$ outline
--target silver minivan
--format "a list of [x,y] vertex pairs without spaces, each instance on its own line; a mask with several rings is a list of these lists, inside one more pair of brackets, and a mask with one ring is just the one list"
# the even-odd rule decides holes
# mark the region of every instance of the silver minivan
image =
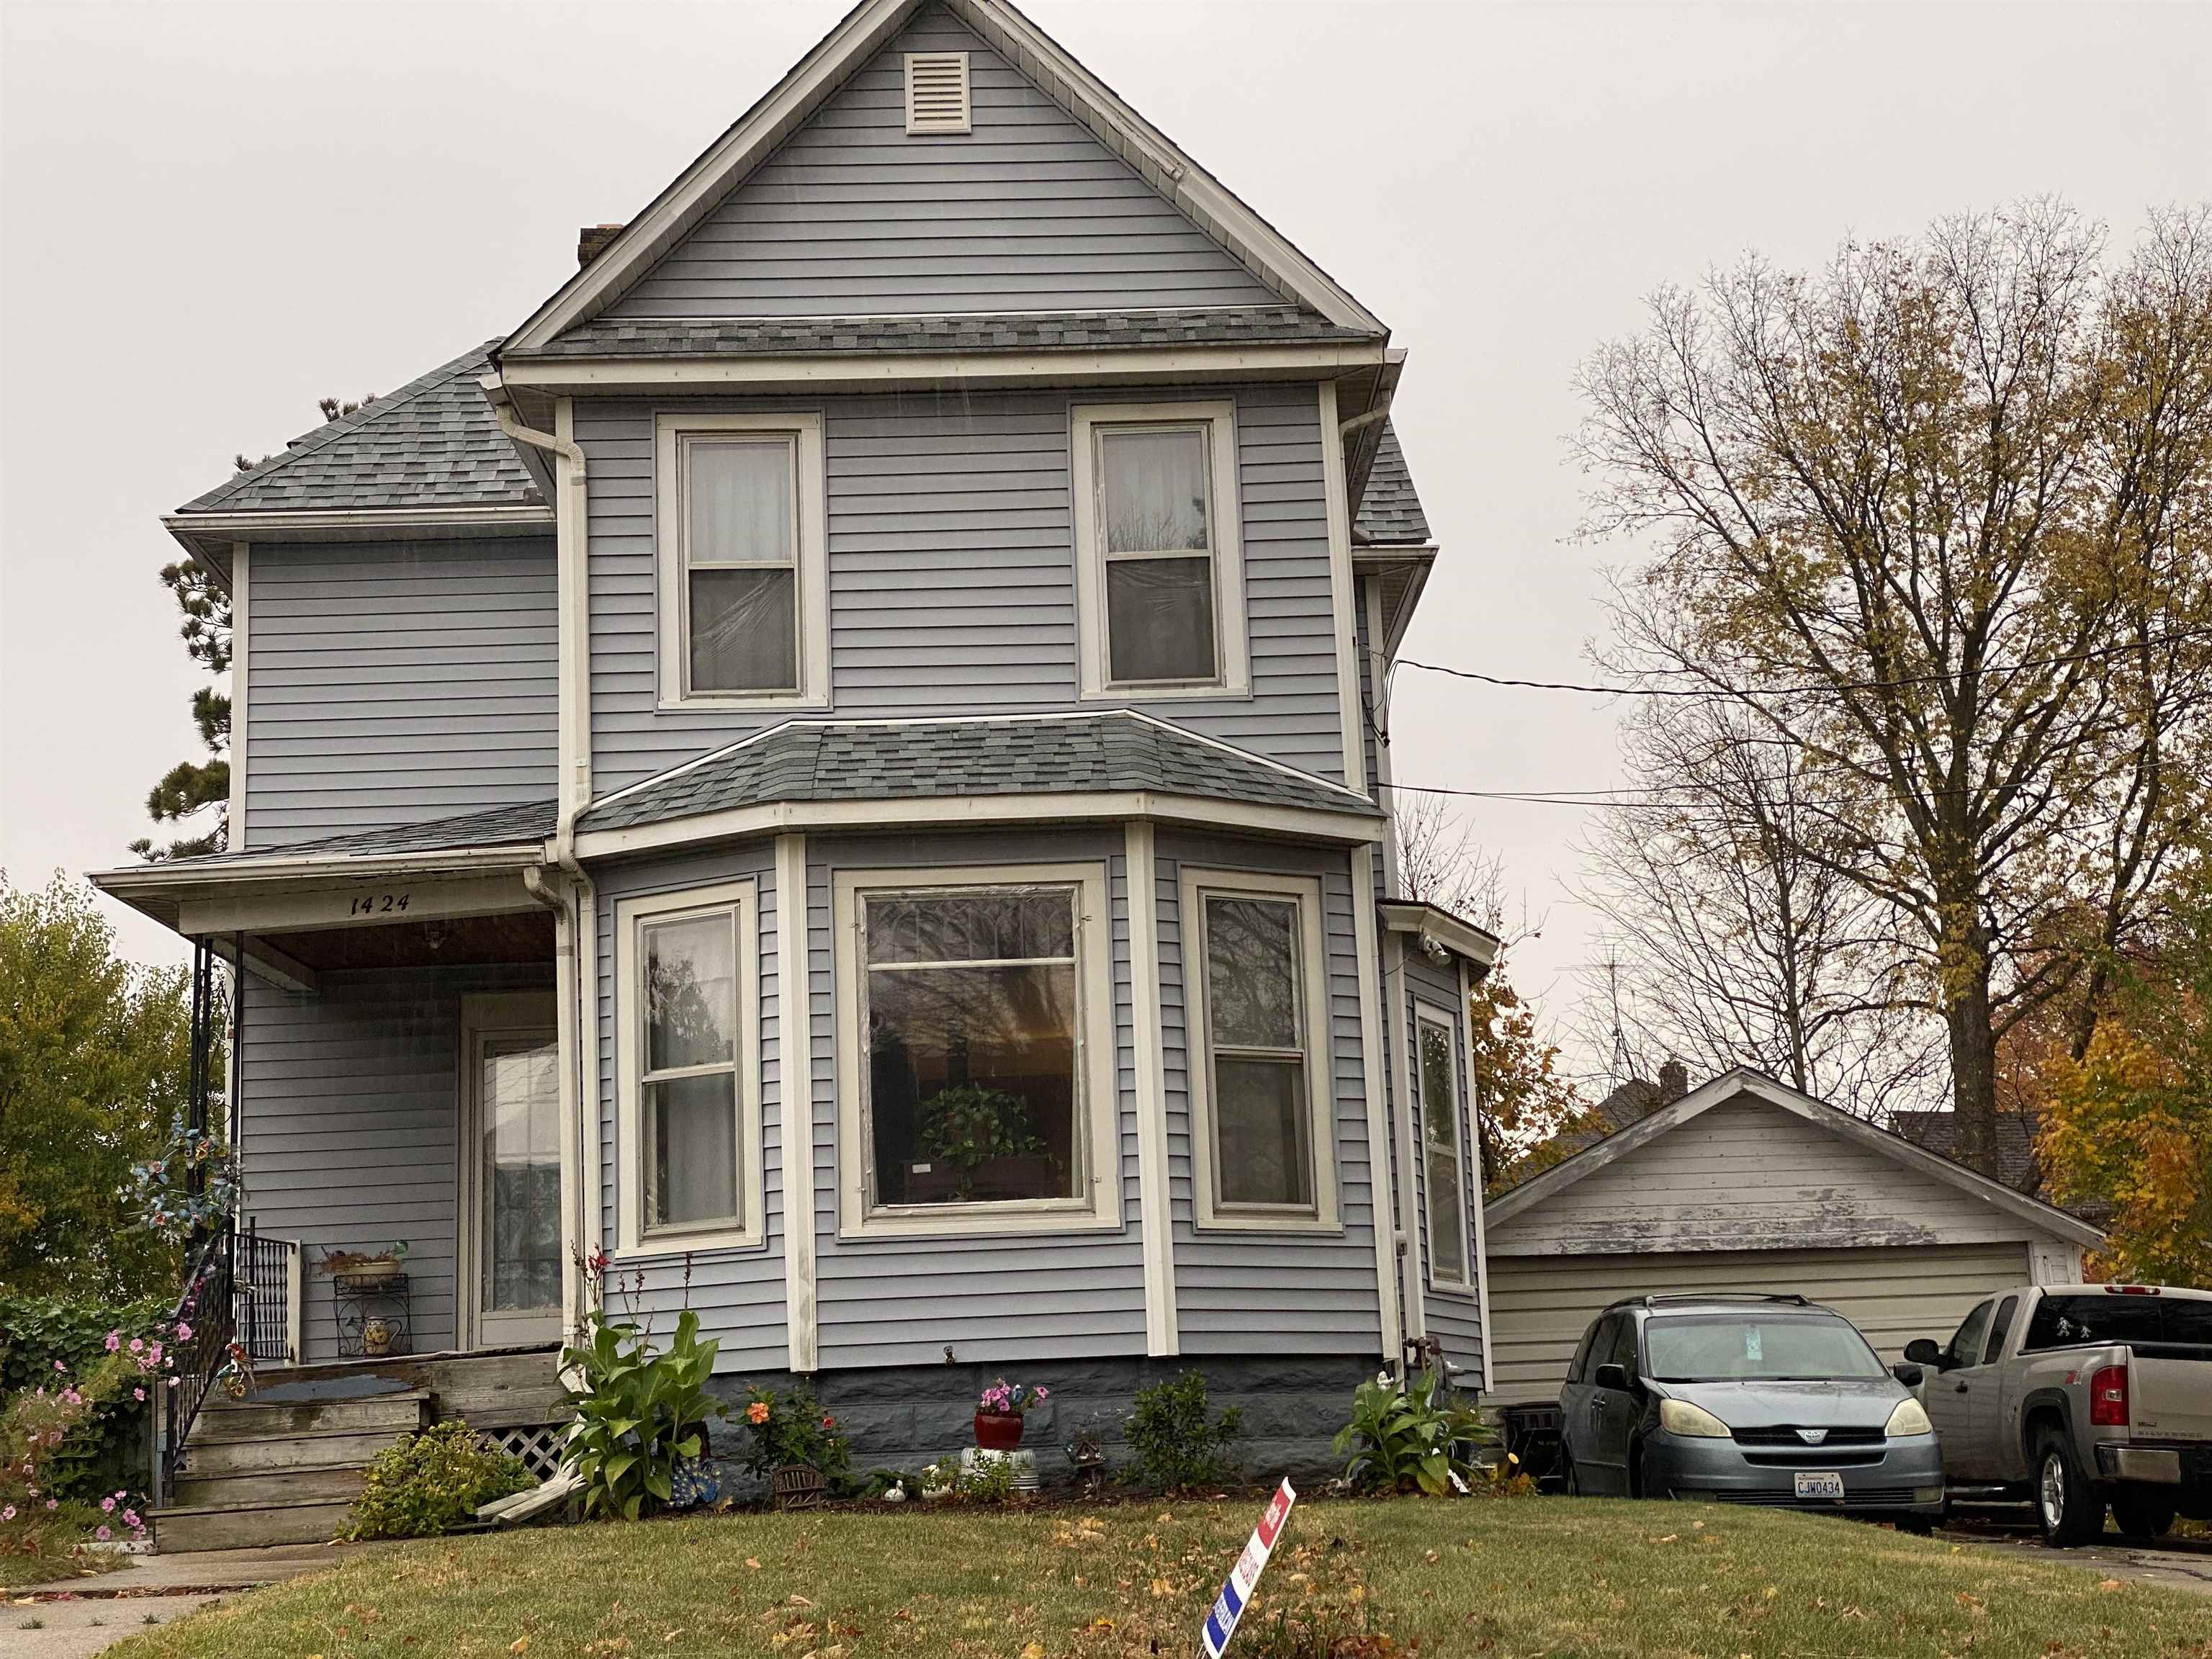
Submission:
[[1796,1296],[1713,1293],[1636,1297],[1607,1306],[1585,1333],[1560,1395],[1564,1474],[1569,1492],[1704,1498],[1720,1502],[1871,1514],[1922,1528],[1941,1516],[1945,1492],[1938,1440],[1922,1406],[1908,1389],[1921,1380],[1918,1367],[1886,1368],[1861,1333],[1840,1315]]

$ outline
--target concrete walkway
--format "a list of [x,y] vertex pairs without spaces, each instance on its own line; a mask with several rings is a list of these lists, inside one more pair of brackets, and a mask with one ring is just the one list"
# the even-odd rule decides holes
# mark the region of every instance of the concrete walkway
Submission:
[[223,1595],[330,1569],[385,1546],[301,1544],[264,1548],[164,1554],[131,1558],[130,1565],[113,1572],[13,1591],[0,1611],[0,1650],[14,1659],[84,1659],[146,1626],[166,1623],[213,1603]]
[[2164,1540],[2154,1545],[2132,1545],[2109,1533],[2102,1541],[2075,1549],[2051,1549],[2032,1530],[2014,1530],[1976,1524],[1954,1524],[1936,1535],[2028,1556],[2043,1562],[2074,1566],[2097,1572],[2101,1577],[2147,1583],[2212,1595],[2212,1543],[2181,1539]]

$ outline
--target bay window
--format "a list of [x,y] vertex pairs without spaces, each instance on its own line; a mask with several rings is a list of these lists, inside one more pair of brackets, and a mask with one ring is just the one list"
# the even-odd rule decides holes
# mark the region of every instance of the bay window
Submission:
[[787,706],[819,704],[827,696],[826,511],[823,497],[823,434],[819,416],[801,414],[663,416],[657,423],[655,505],[658,529],[663,706],[738,701]]
[[1181,906],[1189,1051],[1194,1202],[1200,1226],[1335,1228],[1336,1221],[1326,972],[1321,935],[1319,883],[1306,878],[1185,869]]
[[757,1002],[757,942],[753,884],[748,881],[713,889],[623,902],[617,908],[618,1131],[624,1185],[618,1205],[621,1245],[627,1253],[758,1243],[762,1238]]
[[972,1231],[1120,1224],[1109,951],[1103,869],[1075,865],[990,871],[845,872],[837,878],[841,1144],[851,1149],[840,1217],[849,1232]]
[[1114,697],[1243,693],[1249,685],[1232,404],[1208,402],[1077,407],[1073,431],[1082,689],[1087,696]]

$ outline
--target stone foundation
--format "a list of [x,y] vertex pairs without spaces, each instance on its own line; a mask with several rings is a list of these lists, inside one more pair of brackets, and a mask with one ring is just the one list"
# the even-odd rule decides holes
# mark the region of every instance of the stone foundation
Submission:
[[[1206,1376],[1212,1413],[1232,1405],[1242,1407],[1243,1434],[1233,1449],[1247,1481],[1269,1485],[1286,1475],[1304,1482],[1341,1473],[1330,1442],[1351,1416],[1354,1389],[1379,1369],[1376,1358],[1328,1356],[1080,1359],[1013,1365],[945,1364],[830,1371],[809,1379],[820,1402],[850,1437],[854,1475],[885,1467],[911,1473],[974,1443],[972,1417],[980,1391],[1000,1376],[1048,1389],[1049,1399],[1030,1413],[1023,1446],[1037,1453],[1038,1474],[1046,1487],[1070,1484],[1073,1471],[1062,1449],[1085,1426],[1097,1435],[1115,1472],[1128,1462],[1125,1428],[1136,1391],[1194,1369]],[[796,1380],[785,1372],[717,1376],[709,1387],[734,1407],[750,1384],[784,1390]],[[744,1424],[736,1418],[713,1429],[714,1452],[725,1462],[738,1455],[745,1444]]]

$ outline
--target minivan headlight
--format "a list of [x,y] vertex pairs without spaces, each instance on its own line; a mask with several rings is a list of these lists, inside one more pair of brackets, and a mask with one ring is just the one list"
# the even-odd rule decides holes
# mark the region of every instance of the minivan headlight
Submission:
[[1665,1431],[1680,1437],[1691,1437],[1729,1438],[1732,1433],[1729,1428],[1712,1413],[1689,1401],[1665,1398],[1660,1403],[1660,1425]]
[[1932,1425],[1921,1402],[1917,1399],[1909,1396],[1897,1404],[1887,1422],[1885,1434],[1892,1437],[1929,1434],[1932,1432]]

